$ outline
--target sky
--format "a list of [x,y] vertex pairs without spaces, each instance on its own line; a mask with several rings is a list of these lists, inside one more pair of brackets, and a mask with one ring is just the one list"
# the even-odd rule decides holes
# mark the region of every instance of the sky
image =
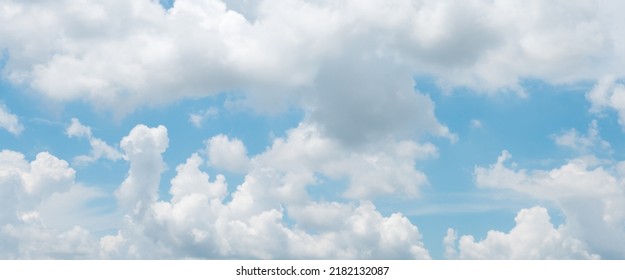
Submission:
[[26,1],[0,0],[0,259],[625,259],[625,39],[622,1],[418,1],[194,0]]

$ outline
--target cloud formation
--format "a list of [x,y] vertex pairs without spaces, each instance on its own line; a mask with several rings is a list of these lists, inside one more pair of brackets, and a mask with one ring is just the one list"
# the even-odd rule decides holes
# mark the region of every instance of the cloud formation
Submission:
[[[554,83],[572,83],[582,80],[596,80],[609,75],[618,78],[623,77],[625,40],[619,34],[624,20],[611,12],[623,8],[619,1],[608,1],[596,6],[583,1],[570,1],[565,5],[535,1],[488,2],[416,1],[341,1],[218,1],[178,0],[167,11],[155,1],[82,1],[78,4],[65,1],[45,1],[29,2],[6,0],[1,2],[0,20],[6,23],[0,30],[0,48],[7,50],[8,59],[1,74],[13,83],[31,88],[34,94],[56,102],[85,101],[124,116],[138,107],[159,105],[187,98],[200,98],[224,92],[239,92],[244,97],[235,104],[272,112],[293,106],[305,111],[307,120],[319,126],[323,133],[352,146],[388,138],[407,139],[427,135],[458,138],[435,118],[433,101],[425,94],[414,90],[413,76],[434,77],[441,88],[467,87],[480,92],[495,93],[511,91],[524,94],[521,82],[528,77]],[[205,115],[193,113],[189,121],[199,127]],[[597,101],[604,106],[619,107],[616,96],[611,102]],[[606,69],[617,69],[607,74]]]
[[[72,5],[52,1],[26,2],[5,0],[1,19],[13,28],[2,28],[3,48],[8,49],[10,58],[4,73],[17,82],[27,82],[47,96],[63,100],[96,98],[111,102],[119,98],[129,98],[131,107],[151,101],[157,102],[232,88],[289,87],[316,84],[324,69],[348,61],[357,63],[350,68],[359,77],[375,78],[366,70],[358,74],[360,63],[391,64],[394,69],[408,68],[413,72],[441,77],[445,83],[489,89],[504,87],[515,88],[520,78],[532,76],[555,82],[564,82],[587,78],[594,79],[606,74],[602,69],[618,69],[622,62],[623,39],[617,36],[622,19],[610,12],[619,8],[620,2],[610,1],[595,5],[582,1],[574,1],[564,6],[554,3],[514,1],[498,2],[473,1],[462,3],[443,1],[368,1],[364,4],[356,1],[292,1],[286,4],[275,1],[211,1],[179,0],[166,12],[156,1],[111,1],[104,3],[85,1]],[[39,36],[19,36],[32,31]],[[44,22],[47,30],[37,29]],[[68,74],[76,79],[67,80]]]
[[[377,197],[416,198],[429,183],[427,175],[415,167],[419,161],[437,157],[439,152],[430,137],[443,137],[455,142],[460,138],[436,117],[436,103],[415,82],[415,77],[431,77],[444,92],[463,87],[482,94],[516,93],[524,96],[523,80],[535,79],[556,85],[597,80],[597,86],[586,95],[594,115],[614,110],[625,128],[625,91],[622,84],[625,66],[625,38],[621,35],[625,20],[616,12],[625,9],[623,2],[553,1],[390,1],[274,1],[223,1],[177,0],[169,10],[152,0],[70,1],[30,1],[0,0],[0,50],[6,54],[0,70],[3,79],[28,93],[33,100],[62,104],[84,102],[122,117],[140,108],[225,94],[224,109],[250,109],[262,113],[278,113],[293,107],[304,113],[301,121],[258,154],[249,154],[243,141],[223,134],[212,135],[199,150],[177,166],[169,187],[160,177],[168,167],[163,157],[169,146],[168,128],[136,125],[116,148],[95,137],[91,128],[72,118],[66,136],[89,140],[91,151],[74,159],[74,164],[87,164],[102,158],[129,161],[128,174],[112,195],[74,182],[76,170],[46,151],[27,161],[23,153],[5,150],[0,153],[0,201],[9,209],[0,213],[0,254],[7,258],[430,258],[417,227],[400,213],[382,215],[373,202]],[[479,187],[512,190],[559,207],[566,217],[564,225],[554,226],[543,206],[520,210],[510,232],[492,231],[482,241],[450,231],[445,240],[450,258],[624,258],[625,232],[624,162],[598,158],[597,151],[611,151],[611,146],[599,136],[597,122],[592,122],[586,134],[571,130],[552,136],[556,143],[582,154],[551,170],[527,170],[507,165],[511,155],[505,150],[494,164],[474,168],[475,182]],[[70,215],[65,223],[47,213],[67,203],[66,214],[93,198],[107,195],[116,200],[121,215],[116,234],[95,236],[83,217]],[[17,116],[0,104],[0,127],[17,136],[25,129]],[[311,194],[329,179],[341,201],[318,199]],[[199,128],[216,113],[211,109],[189,113],[189,123]],[[203,168],[243,175],[243,182],[230,190],[225,175],[211,173]],[[481,118],[463,122],[486,131]],[[158,197],[161,187],[168,187],[171,198]],[[38,251],[33,244],[45,244]]]
[[71,123],[66,130],[66,134],[70,137],[83,138],[88,139],[91,149],[88,155],[81,155],[74,158],[74,162],[79,165],[85,165],[93,162],[101,158],[105,158],[114,161],[121,159],[122,155],[116,148],[110,146],[102,140],[93,136],[90,127],[82,125],[78,119],[72,117]]
[[[407,157],[395,163],[380,155],[352,154],[337,149],[338,142],[321,138],[313,127],[303,124],[291,131],[287,137],[277,139],[271,148],[251,159],[243,183],[230,193],[225,176],[218,174],[213,178],[200,168],[215,156],[209,153],[207,159],[196,152],[176,168],[176,176],[170,180],[170,200],[159,198],[160,177],[166,166],[162,157],[170,143],[165,126],[151,127],[137,125],[121,141],[120,146],[124,152],[123,158],[131,163],[127,176],[114,193],[122,220],[118,223],[117,234],[98,237],[85,228],[86,219],[80,215],[89,200],[102,195],[98,190],[86,188],[74,182],[76,172],[68,163],[45,152],[38,154],[35,160],[28,162],[21,153],[5,150],[0,153],[0,197],[5,208],[0,215],[2,258],[262,258],[359,258],[411,258],[430,259],[429,251],[424,248],[418,228],[399,212],[384,217],[362,191],[373,186],[349,185],[346,195],[355,187],[364,188],[353,195],[363,196],[360,202],[315,201],[306,189],[315,186],[318,173],[335,176],[357,177],[370,173],[369,178],[384,188],[372,191],[391,194],[415,193],[424,176],[407,163],[435,152],[432,146],[408,142],[399,144],[397,150],[389,150]],[[245,149],[242,142],[218,135],[207,141],[217,150]],[[90,129],[75,120],[66,133],[82,137],[91,137]],[[369,162],[354,169],[348,167],[364,159]],[[390,189],[398,181],[400,189]],[[330,175],[326,169],[338,170]],[[63,222],[54,214],[63,215]],[[399,171],[391,168],[396,163]]]
[[611,147],[610,143],[602,139],[599,135],[599,131],[597,121],[593,120],[590,124],[586,135],[580,135],[578,131],[574,129],[571,129],[561,134],[553,136],[556,145],[569,148],[581,154],[587,154],[591,153],[593,149],[599,149],[605,151],[610,151]]
[[625,222],[625,195],[623,186],[625,171],[625,162],[610,162],[602,161],[592,156],[584,156],[570,160],[566,164],[551,170],[536,170],[528,171],[523,169],[517,170],[507,167],[504,163],[512,157],[507,151],[503,151],[496,163],[486,167],[475,167],[475,181],[478,187],[508,189],[531,196],[536,199],[553,202],[566,215],[566,223],[558,229],[566,228],[566,233],[571,237],[579,240],[588,246],[589,253],[600,255],[604,258],[623,258],[625,254],[625,234],[622,226]]
[[19,135],[24,129],[24,128],[19,119],[16,115],[12,114],[4,104],[0,103],[0,127],[15,135]]
[[515,219],[516,226],[507,233],[492,230],[488,232],[486,238],[476,242],[473,236],[463,235],[456,244],[457,237],[454,230],[449,229],[445,238],[446,252],[446,257],[450,258],[469,259],[563,259],[599,259],[598,255],[590,253],[583,242],[570,236],[565,225],[554,229],[546,209],[541,207],[535,207],[528,209],[521,209]]
[[609,76],[601,77],[593,89],[586,94],[586,98],[591,104],[590,113],[600,114],[607,109],[610,109],[616,111],[618,115],[618,121],[625,131],[625,85],[617,81],[615,76]]
[[[28,162],[23,154],[3,149],[0,153],[0,200],[3,206],[0,217],[0,256],[4,259],[13,259],[17,258],[34,259],[61,258],[65,259],[84,258],[94,258],[95,241],[86,228],[74,223],[89,220],[78,213],[86,210],[84,204],[92,198],[100,196],[96,191],[82,187],[74,182],[75,172],[67,163],[46,152],[39,153],[33,161]],[[59,217],[45,211],[50,209],[57,212],[61,209],[72,210],[70,215],[66,215],[63,222],[58,221]]]
[[[168,140],[166,129],[137,126],[121,142],[131,166],[128,176],[115,194],[127,213],[124,225],[117,234],[103,237],[100,242],[101,257],[108,258],[362,258],[430,258],[429,253],[423,246],[418,228],[399,212],[384,218],[371,202],[364,200],[359,203],[319,202],[310,199],[305,188],[315,182],[313,170],[309,170],[310,166],[301,166],[298,156],[288,159],[277,159],[282,165],[270,160],[277,152],[285,152],[281,142],[288,146],[302,126],[294,129],[286,140],[279,138],[270,150],[252,159],[253,165],[245,177],[245,181],[232,193],[228,193],[225,177],[218,174],[212,182],[209,175],[199,168],[208,160],[195,153],[176,168],[177,175],[171,180],[170,201],[159,200],[157,190],[157,179],[163,170],[161,154],[166,150]],[[216,149],[245,148],[240,141],[231,140],[219,134],[207,142]],[[214,158],[209,152],[209,157],[212,162]],[[325,213],[334,213],[329,218]],[[294,225],[289,225],[289,220],[293,221]]]
[[245,173],[247,170],[250,163],[247,154],[246,148],[240,140],[236,139],[230,139],[226,136],[222,134],[211,137],[207,142],[207,152],[209,160],[208,164],[216,168],[233,172]]

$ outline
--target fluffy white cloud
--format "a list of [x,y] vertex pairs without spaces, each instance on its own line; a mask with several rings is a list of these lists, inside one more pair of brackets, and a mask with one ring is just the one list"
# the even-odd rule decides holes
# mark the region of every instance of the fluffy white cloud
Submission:
[[228,136],[220,134],[221,135],[214,136],[207,141],[207,151],[210,165],[217,168],[233,172],[238,172],[243,173],[248,169],[249,161],[246,148],[240,140],[236,139],[229,139]]
[[96,256],[95,241],[87,229],[78,225],[83,224],[92,225],[88,221],[103,222],[87,210],[84,204],[95,198],[102,196],[98,191],[74,184],[75,171],[64,161],[57,158],[46,152],[39,153],[32,162],[28,162],[22,153],[4,150],[0,154],[0,200],[3,206],[0,216],[0,257],[7,259],[20,258],[36,259],[45,258],[91,258]]
[[90,127],[82,125],[78,119],[72,117],[71,123],[66,130],[66,134],[70,137],[84,138],[89,140],[91,150],[88,155],[81,155],[74,158],[75,163],[80,165],[84,164],[88,164],[97,160],[103,157],[114,161],[122,158],[122,154],[115,148],[110,146],[102,140],[93,136]]
[[[335,176],[356,176],[362,172],[380,173],[377,183],[390,184],[402,179],[393,178],[391,182],[380,181],[384,173],[395,174],[384,167],[389,164],[401,170],[410,165],[409,173],[420,174],[413,166],[414,160],[434,155],[437,151],[431,144],[421,145],[408,141],[389,144],[388,149],[379,154],[364,151],[360,153],[345,151],[337,154],[339,141],[322,137],[313,125],[302,124],[283,138],[278,138],[267,151],[250,159],[244,182],[233,191],[229,191],[224,175],[216,175],[213,180],[201,167],[212,158],[195,153],[176,168],[176,176],[170,180],[170,200],[159,199],[160,177],[165,168],[162,155],[168,147],[169,139],[166,127],[135,126],[121,142],[124,158],[130,162],[128,175],[115,192],[122,221],[115,223],[116,214],[93,214],[99,210],[84,208],[90,200],[106,197],[101,191],[84,187],[74,182],[75,172],[67,163],[47,153],[41,153],[30,163],[22,154],[10,151],[0,151],[0,197],[4,207],[0,221],[0,246],[3,258],[347,258],[431,258],[424,247],[418,228],[399,212],[384,217],[370,201],[362,200],[358,203],[314,201],[306,190],[318,182],[317,173],[329,175],[328,170],[369,158],[369,162],[355,169],[337,169]],[[91,137],[90,129],[76,122],[67,130],[68,135]],[[244,144],[219,135],[208,140],[221,140],[226,147],[233,144],[245,152]],[[109,231],[118,228],[117,234],[98,237],[89,229]],[[387,161],[385,152],[406,157],[397,163]],[[408,173],[405,184],[418,184],[403,187],[417,189],[420,181],[412,182]],[[383,166],[375,166],[380,158]],[[339,165],[330,166],[335,160]],[[398,194],[407,190],[397,189]]]
[[207,119],[214,118],[219,112],[217,108],[213,107],[207,108],[209,109],[198,111],[199,112],[189,114],[189,122],[191,122],[195,127],[200,128],[202,127],[203,122]]
[[157,192],[160,182],[160,175],[164,170],[166,166],[161,155],[167,148],[169,144],[169,139],[167,135],[167,130],[163,125],[156,128],[150,128],[144,125],[137,125],[129,134],[121,140],[120,146],[125,152],[124,158],[130,162],[130,167],[127,177],[115,194],[119,201],[122,208],[128,213],[132,213],[135,215],[140,215],[147,210],[152,202],[156,201],[157,197]]
[[625,85],[618,82],[614,76],[606,76],[599,80],[593,89],[586,94],[587,98],[592,105],[590,111],[593,113],[600,113],[607,109],[611,109],[617,112],[619,117],[618,122],[625,130]]
[[4,104],[0,103],[0,127],[5,129],[11,133],[15,135],[19,135],[23,130],[24,128],[23,126],[16,115],[12,114]]
[[535,207],[528,209],[522,209],[515,218],[516,226],[507,233],[496,231],[489,231],[485,239],[480,241],[476,242],[473,236],[462,236],[458,242],[456,250],[456,234],[454,230],[449,229],[445,238],[446,254],[447,258],[474,259],[599,259],[598,255],[590,253],[583,242],[570,236],[565,226],[554,228],[546,209],[541,207]]
[[[305,153],[319,151],[325,152],[322,145],[319,150],[292,151],[291,158],[273,158],[279,154],[286,157],[288,151],[285,147],[295,147],[293,141],[308,141],[305,150],[327,140],[312,136],[302,140],[295,136],[310,133],[310,127],[303,125],[291,131],[287,139],[277,139],[272,148],[254,158],[244,181],[234,192],[228,193],[224,176],[218,174],[212,182],[209,175],[200,169],[205,160],[198,154],[192,154],[185,163],[176,168],[177,175],[171,180],[171,200],[158,200],[157,179],[163,168],[154,164],[162,161],[161,154],[166,147],[168,137],[165,129],[137,126],[121,143],[132,166],[128,176],[117,192],[121,206],[135,201],[137,206],[125,208],[127,215],[118,234],[103,237],[100,241],[100,256],[106,258],[351,258],[429,258],[429,252],[424,248],[419,230],[398,212],[385,218],[377,211],[372,203],[364,200],[358,204],[333,202],[316,202],[308,197],[306,187],[316,182],[314,164],[304,157]],[[413,157],[429,149],[410,142],[401,147],[401,151]],[[221,134],[208,140],[230,147],[234,142]],[[140,155],[130,156],[135,151],[148,151]],[[239,141],[238,148],[246,149]],[[133,141],[132,148],[126,143]]]
[[82,125],[78,119],[72,117],[70,125],[68,126],[66,130],[66,134],[70,137],[86,138],[88,139],[92,137],[92,132],[90,127]]
[[47,152],[42,152],[37,155],[35,160],[30,163],[30,168],[21,174],[22,185],[25,193],[34,197],[46,197],[55,192],[61,192],[67,190],[74,183],[75,171],[69,167],[68,163],[55,157]]
[[318,172],[334,179],[343,178],[349,179],[349,186],[344,195],[351,198],[370,198],[380,195],[399,195],[418,196],[419,188],[427,184],[427,179],[425,175],[414,167],[417,160],[438,156],[436,146],[429,143],[421,144],[411,141],[396,141],[389,139],[368,146],[355,149],[344,146],[342,142],[323,135],[320,128],[314,124],[302,123],[296,128],[289,130],[285,139],[279,138],[275,140],[271,148],[264,153],[254,158],[252,162],[260,167],[269,166],[278,171],[297,173],[308,172]]
[[504,164],[511,156],[507,151],[503,151],[496,163],[488,167],[475,167],[475,182],[479,187],[508,189],[523,193],[540,200],[546,200],[555,203],[566,216],[566,227],[569,235],[587,244],[590,251],[604,258],[622,258],[625,254],[625,234],[622,226],[625,221],[625,194],[623,186],[625,181],[624,162],[610,162],[602,161],[592,156],[588,156],[572,159],[560,167],[549,170],[517,170],[508,167]]
[[583,154],[586,154],[591,152],[593,148],[598,148],[609,151],[611,149],[611,145],[600,137],[597,122],[596,120],[593,120],[589,126],[588,130],[586,135],[580,135],[578,131],[574,129],[565,132],[559,135],[553,135],[555,144],[572,149]]
[[[118,234],[100,239],[100,257],[220,256],[265,258],[272,257],[427,257],[416,228],[399,214],[383,217],[366,199],[381,195],[416,196],[428,178],[414,166],[417,160],[437,155],[436,146],[416,142],[422,134],[458,139],[435,117],[435,104],[426,94],[415,90],[413,76],[432,76],[443,89],[464,86],[483,92],[513,91],[522,94],[520,80],[529,77],[557,84],[596,79],[611,74],[615,78],[603,80],[587,95],[596,113],[609,108],[618,111],[621,124],[625,123],[625,94],[617,80],[625,75],[625,38],[621,35],[625,20],[615,12],[624,8],[620,1],[607,1],[599,4],[582,1],[552,2],[538,1],[391,1],[224,1],[179,0],[166,12],[157,1],[29,1],[1,0],[0,5],[0,48],[9,54],[1,74],[12,83],[26,87],[41,100],[58,102],[85,101],[123,115],[138,107],[158,105],[185,98],[200,98],[222,92],[238,92],[244,99],[227,100],[229,106],[250,106],[256,110],[273,112],[293,105],[305,111],[304,121],[261,154],[249,158],[242,142],[221,135],[208,140],[207,159],[195,154],[177,169],[177,175],[171,182],[171,201],[160,201],[157,192],[165,165],[162,156],[168,145],[167,129],[137,126],[121,142],[122,153],[93,136],[91,130],[74,119],[67,131],[68,136],[90,139],[91,152],[75,160],[87,162],[103,157],[115,160],[122,157],[130,162],[130,172],[115,194],[126,217]],[[622,163],[606,166],[591,157],[578,158],[550,171],[514,170],[503,165],[509,154],[504,153],[495,165],[476,168],[476,182],[482,187],[504,187],[557,203],[567,215],[567,231],[603,256],[622,256],[623,249],[609,243],[624,244],[619,224],[622,219]],[[54,191],[72,191],[74,172],[66,163],[45,152],[29,163],[20,153],[2,152],[0,184],[22,187],[1,189],[3,205],[21,209],[20,197],[47,200]],[[359,204],[311,201],[308,191],[323,179],[347,179],[347,188],[339,190],[348,199],[365,199]],[[246,174],[244,182],[228,194],[224,177],[211,178],[199,168],[205,162],[222,169]],[[592,126],[587,136],[571,131],[555,137],[558,143],[584,152],[597,139]],[[32,236],[19,230],[19,223],[44,228],[46,218],[41,214],[42,226],[11,211],[0,218],[13,224],[11,236]],[[0,106],[0,125],[17,136],[23,128],[16,117]],[[561,231],[524,218],[545,216],[533,210],[518,221],[518,227],[529,224],[556,235]],[[339,227],[323,222],[316,212],[350,221]],[[199,127],[210,112],[191,113],[189,121]],[[608,237],[600,238],[588,228],[598,228]],[[79,228],[69,235],[86,241]],[[68,229],[61,229],[49,234],[58,239]],[[516,230],[502,240],[516,241]],[[26,206],[24,214],[38,212]],[[287,225],[286,219],[294,219],[295,226]]]
[[16,186],[22,186],[22,175],[24,171],[29,169],[29,163],[24,159],[24,155],[17,152],[6,150],[2,150],[0,153],[0,187],[0,201],[5,208],[3,211],[0,211],[0,223],[2,223],[14,220],[16,216],[18,194],[24,192]]
[[[60,231],[55,229],[47,228],[39,218],[39,212],[32,212],[21,215],[21,224],[17,225],[10,224],[3,227],[2,231],[11,241],[15,242],[18,258],[27,259],[79,259],[94,258],[97,250],[96,244],[89,232],[78,225],[69,230],[65,231]],[[16,256],[8,256],[13,259]]]
[[[605,69],[619,69],[623,62],[622,52],[624,40],[618,35],[624,20],[610,12],[623,7],[619,1],[607,1],[598,5],[582,1],[567,1],[567,5],[537,1],[510,1],[502,2],[472,1],[461,3],[450,1],[367,1],[277,1],[216,1],[178,0],[167,12],[154,1],[110,1],[103,3],[85,0],[78,3],[51,1],[27,2],[4,0],[0,17],[9,25],[0,30],[4,39],[1,47],[8,49],[10,58],[5,71],[16,82],[28,82],[48,96],[59,99],[96,98],[110,105],[120,98],[129,98],[129,105],[170,100],[179,96],[196,96],[212,91],[250,86],[260,89],[316,84],[319,74],[333,65],[347,64],[345,60],[358,63],[337,78],[361,71],[359,78],[376,78],[370,70],[359,68],[362,64],[390,63],[395,70],[406,66],[410,72],[439,76],[442,83],[489,89],[501,87],[517,88],[520,77],[536,77],[555,82],[563,82],[600,77]],[[392,99],[393,91],[382,94]],[[341,79],[325,80],[337,83]]]
[[[591,4],[585,1],[550,2],[538,1],[471,1],[465,2],[424,0],[420,1],[337,1],[219,1],[177,0],[171,9],[165,10],[155,1],[55,1],[18,1],[6,0],[1,2],[0,19],[7,24],[0,27],[0,48],[7,50],[9,57],[2,74],[14,83],[28,86],[48,99],[58,101],[86,100],[95,106],[108,108],[122,115],[140,106],[161,104],[183,98],[197,98],[224,92],[241,92],[245,99],[227,102],[250,106],[261,111],[275,111],[292,104],[303,109],[309,122],[317,124],[324,134],[338,139],[350,146],[392,137],[406,139],[427,133],[456,139],[434,116],[434,103],[428,96],[413,90],[414,75],[435,77],[442,88],[467,86],[481,92],[524,92],[519,81],[529,77],[555,83],[595,80],[608,74],[623,78],[625,41],[620,34],[625,21],[612,11],[623,9],[623,2],[611,1]],[[616,109],[621,108],[618,90],[608,98],[597,102]],[[205,115],[196,111],[189,120],[199,127]]]
[[216,182],[212,183],[209,182],[209,175],[199,169],[199,166],[205,161],[197,154],[193,154],[185,163],[180,165],[176,168],[177,176],[172,179],[170,192],[172,196],[172,202],[177,203],[186,196],[196,194],[205,196],[210,199],[214,198],[223,199],[227,191],[227,187],[224,175],[218,175]]

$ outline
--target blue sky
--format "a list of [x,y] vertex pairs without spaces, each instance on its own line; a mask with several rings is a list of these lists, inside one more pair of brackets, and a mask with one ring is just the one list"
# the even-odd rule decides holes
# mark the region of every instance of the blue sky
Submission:
[[120,1],[98,2],[44,1],[29,3],[0,0],[0,50],[0,200],[5,206],[0,214],[0,258],[157,259],[162,258],[373,259],[592,259],[625,257],[625,238],[625,146],[625,87],[624,83],[625,43],[619,33],[625,22],[613,13],[621,3],[607,2],[597,5],[577,0],[561,6],[554,3],[511,1],[504,3],[436,1],[332,1]]

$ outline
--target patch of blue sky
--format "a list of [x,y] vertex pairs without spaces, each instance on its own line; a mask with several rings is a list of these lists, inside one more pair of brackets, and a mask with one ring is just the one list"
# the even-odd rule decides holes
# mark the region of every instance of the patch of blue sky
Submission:
[[160,5],[164,7],[162,8],[169,9],[172,7],[173,7],[175,0],[159,0]]
[[[588,113],[589,105],[584,94],[593,87],[589,84],[556,86],[533,80],[525,80],[522,85],[528,95],[524,98],[514,94],[490,96],[459,88],[449,95],[443,94],[432,79],[422,77],[416,79],[416,88],[423,93],[429,94],[435,103],[437,118],[459,137],[459,141],[451,143],[445,139],[429,139],[440,149],[438,158],[417,163],[418,168],[427,174],[430,185],[422,189],[422,196],[416,200],[389,200],[381,199],[376,202],[382,213],[397,211],[404,213],[422,232],[425,244],[435,258],[442,258],[442,239],[448,227],[457,229],[459,235],[472,235],[479,239],[484,238],[488,230],[494,229],[507,232],[514,226],[514,218],[520,209],[540,205],[549,209],[554,225],[563,223],[563,215],[554,206],[544,201],[538,201],[507,191],[479,189],[474,183],[474,166],[487,166],[494,163],[504,148],[513,155],[512,161],[525,169],[549,169],[559,167],[568,159],[578,156],[575,152],[556,146],[552,136],[574,128],[581,134],[585,134],[591,121],[598,117]],[[613,117],[598,119],[600,135],[611,143],[620,143],[617,139],[623,135]],[[622,143],[614,146],[614,150],[622,150]]]
[[[190,155],[197,152],[205,158],[205,141],[215,135],[222,134],[241,140],[246,146],[249,157],[261,153],[270,146],[274,138],[283,136],[286,130],[296,127],[298,122],[302,120],[303,114],[300,110],[292,109],[273,115],[264,115],[248,110],[238,109],[234,111],[228,109],[223,106],[233,95],[226,93],[200,99],[189,99],[158,107],[142,107],[125,116],[115,117],[112,112],[99,110],[90,105],[80,101],[70,102],[51,109],[48,101],[34,100],[27,89],[17,88],[3,81],[0,85],[3,101],[14,114],[18,115],[26,128],[21,135],[15,136],[7,132],[1,133],[2,149],[9,149],[23,152],[30,161],[40,152],[47,151],[71,164],[74,157],[90,153],[90,148],[88,139],[70,138],[64,133],[72,118],[78,118],[82,124],[91,128],[94,137],[99,138],[114,147],[119,148],[120,141],[135,125],[142,124],[152,127],[163,125],[168,129],[169,147],[163,156],[168,168],[161,176],[160,196],[163,200],[169,198],[170,181],[175,175],[176,166],[185,162]],[[123,161],[113,162],[101,159],[86,166],[71,165],[77,170],[77,180],[88,185],[98,185],[114,189],[121,183],[127,174],[128,163]],[[243,181],[243,176],[204,166],[212,181],[219,173],[224,173],[231,192]],[[194,126],[189,120],[189,115],[210,109],[211,107],[217,112],[203,120],[200,127]]]
[[[515,95],[508,95],[492,97],[460,90],[450,95],[441,94],[435,87],[430,87],[421,81],[417,83],[420,91],[429,92],[436,105],[436,114],[439,120],[448,126],[452,132],[459,136],[459,141],[454,143],[441,139],[432,139],[439,149],[439,157],[424,163],[423,168],[437,192],[460,192],[472,189],[473,170],[476,165],[487,166],[495,162],[502,150],[508,150],[513,156],[512,160],[524,168],[530,169],[535,168],[545,169],[557,167],[567,158],[573,156],[572,152],[555,146],[553,135],[575,128],[582,134],[586,132],[588,126],[594,117],[588,113],[588,103],[585,99],[584,93],[591,88],[582,89],[550,86],[531,80],[526,87],[529,96],[522,98]],[[614,128],[611,124],[607,132],[614,133]],[[479,126],[471,122],[474,120],[479,121]],[[602,131],[603,122],[599,122]]]
[[[282,136],[287,129],[295,127],[301,118],[301,113],[296,110],[287,111],[280,114],[268,116],[259,114],[252,111],[241,111],[233,112],[222,106],[228,98],[228,94],[219,94],[215,96],[199,99],[187,99],[165,106],[153,108],[141,108],[120,120],[113,131],[107,130],[105,134],[113,134],[117,144],[136,124],[144,124],[150,127],[161,125],[167,127],[169,139],[169,147],[163,155],[163,159],[167,164],[167,169],[162,175],[161,179],[160,198],[169,199],[170,180],[176,175],[175,169],[177,165],[184,163],[191,154],[197,153],[206,159],[206,141],[212,137],[221,134],[241,140],[245,145],[248,151],[248,156],[253,156],[262,152],[272,143],[274,136]],[[219,174],[223,173],[226,177],[230,191],[234,190],[238,184],[242,183],[244,177],[240,175],[203,166],[204,170],[209,174],[212,180]],[[190,115],[210,108],[216,108],[216,114],[205,119],[199,127],[194,126],[189,120]],[[87,118],[80,120],[86,125],[90,125]],[[103,128],[110,129],[105,123],[101,123]],[[99,137],[96,132],[94,136]]]

